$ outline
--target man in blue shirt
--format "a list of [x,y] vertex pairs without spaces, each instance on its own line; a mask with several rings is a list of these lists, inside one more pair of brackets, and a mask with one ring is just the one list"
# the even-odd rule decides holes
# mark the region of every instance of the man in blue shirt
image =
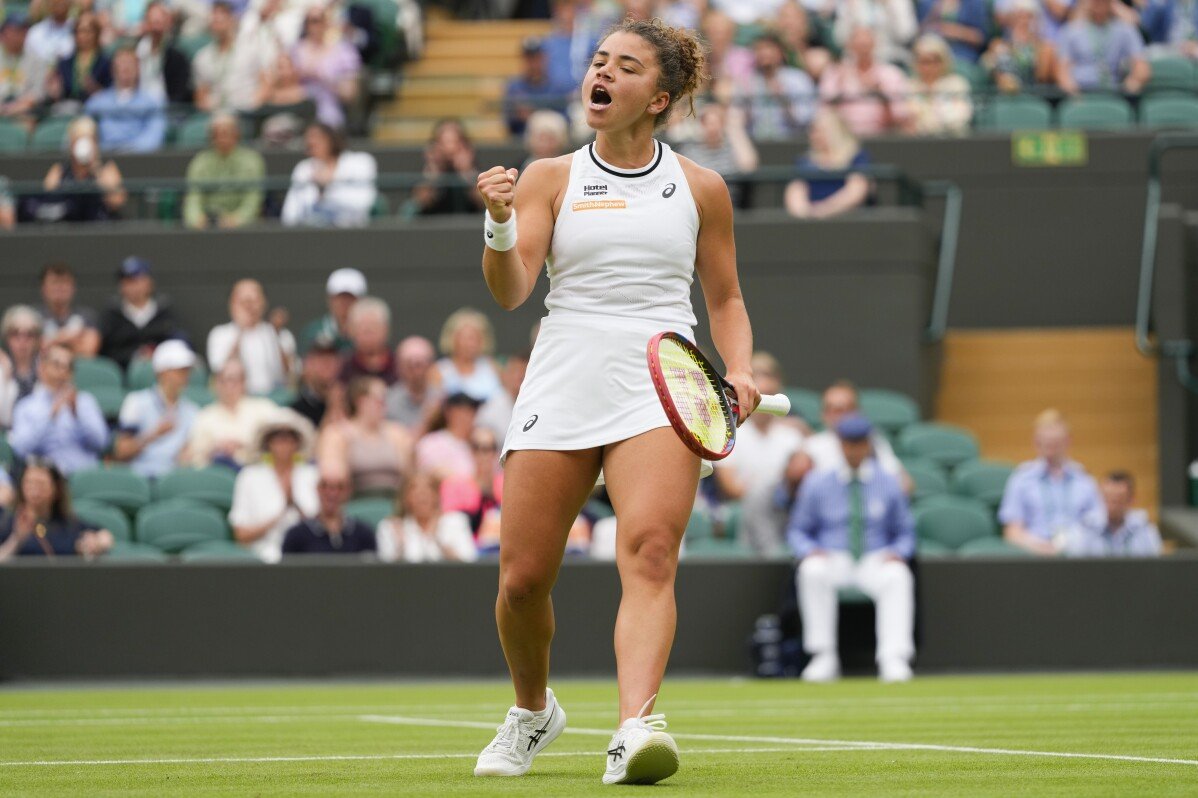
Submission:
[[522,42],[522,66],[521,73],[509,81],[506,87],[504,101],[504,112],[510,133],[516,136],[523,135],[529,118],[535,110],[548,109],[565,114],[567,104],[573,94],[573,88],[569,83],[553,82],[547,68],[548,64],[543,41],[535,37],[529,37]]
[[1068,94],[1096,90],[1121,90],[1128,94],[1139,94],[1151,76],[1151,68],[1143,53],[1144,45],[1139,31],[1132,25],[1116,17],[1112,0],[1091,0],[1083,5],[1083,11],[1064,27],[1058,42],[1059,60],[1057,68],[1057,83]]
[[114,450],[115,460],[128,462],[133,471],[151,479],[159,478],[174,468],[180,462],[199,407],[183,395],[189,380],[190,370],[195,362],[195,355],[183,341],[173,339],[162,342],[155,349],[151,360],[157,383],[154,387],[128,394],[119,412],[119,431]]
[[999,521],[1004,525],[1003,536],[1008,542],[1037,554],[1052,556],[1061,550],[1067,537],[1095,513],[1101,513],[1103,508],[1096,483],[1081,465],[1069,459],[1070,433],[1064,417],[1057,410],[1046,410],[1035,420],[1034,443],[1039,455],[1038,459],[1021,464],[1008,480],[998,514]]
[[803,481],[787,528],[789,542],[800,561],[797,578],[804,647],[813,657],[801,676],[809,682],[833,681],[841,674],[837,645],[838,588],[857,587],[876,603],[877,660],[880,680],[891,682],[908,681],[912,676],[909,662],[913,655],[914,592],[913,577],[907,562],[915,550],[915,527],[899,480],[880,469],[871,454],[872,424],[862,416],[854,414],[843,418],[836,427],[845,458],[845,466],[812,472]]
[[116,51],[112,61],[114,83],[112,87],[94,94],[86,103],[85,110],[87,114],[96,118],[99,126],[99,141],[102,149],[127,152],[149,152],[161,148],[164,142],[167,128],[166,117],[164,112],[165,102],[161,96],[149,94],[139,89],[139,63],[136,53],[130,49]]
[[1063,554],[1073,557],[1155,557],[1161,555],[1162,545],[1158,530],[1151,522],[1146,511],[1133,508],[1134,494],[1134,480],[1129,472],[1115,471],[1107,475],[1101,486],[1104,507],[1102,512],[1093,512],[1065,538]]
[[47,347],[38,361],[38,382],[32,393],[16,404],[9,442],[14,452],[23,459],[35,456],[48,459],[64,474],[95,466],[108,443],[109,436],[107,424],[97,401],[90,393],[77,391],[72,380],[74,354],[66,343],[54,343]]

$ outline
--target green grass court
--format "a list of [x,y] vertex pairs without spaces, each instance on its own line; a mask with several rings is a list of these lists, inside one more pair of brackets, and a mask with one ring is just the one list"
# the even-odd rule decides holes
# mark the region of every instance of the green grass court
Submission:
[[492,734],[511,698],[505,683],[321,684],[68,689],[23,687],[0,691],[0,795],[537,795],[595,795],[648,790],[665,795],[1193,795],[1198,793],[1198,674],[925,677],[907,685],[887,686],[865,679],[818,687],[794,681],[672,680],[659,703],[682,750],[682,770],[657,788],[601,786],[604,750],[616,719],[612,681],[560,681],[554,686],[571,725],[522,780],[483,780],[472,777],[473,759]]

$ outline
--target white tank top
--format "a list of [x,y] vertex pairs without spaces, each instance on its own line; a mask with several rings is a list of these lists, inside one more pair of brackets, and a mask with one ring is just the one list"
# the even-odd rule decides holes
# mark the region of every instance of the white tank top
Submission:
[[573,153],[568,187],[556,220],[547,267],[551,287],[545,302],[550,314],[583,313],[657,321],[667,325],[695,326],[696,321],[690,301],[699,225],[698,211],[678,158],[668,145],[654,140],[654,158],[641,169],[621,169],[601,161],[592,143]]

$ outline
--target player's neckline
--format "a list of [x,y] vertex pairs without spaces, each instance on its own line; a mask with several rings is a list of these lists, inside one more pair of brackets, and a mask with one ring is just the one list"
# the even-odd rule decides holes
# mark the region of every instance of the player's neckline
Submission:
[[593,142],[588,145],[588,152],[593,162],[604,171],[615,176],[627,178],[636,178],[650,174],[660,164],[663,154],[663,147],[660,142],[654,139],[655,154],[647,166],[630,169],[613,166],[599,157]]

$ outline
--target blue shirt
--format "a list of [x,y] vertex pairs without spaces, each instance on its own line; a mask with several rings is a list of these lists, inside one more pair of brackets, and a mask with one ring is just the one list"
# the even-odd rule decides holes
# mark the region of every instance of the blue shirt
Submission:
[[[803,481],[787,527],[788,540],[797,557],[803,558],[815,550],[850,551],[850,470],[846,468],[811,472]],[[862,496],[865,513],[863,553],[886,549],[905,560],[914,555],[916,538],[914,522],[900,484],[897,479],[881,470],[871,458],[858,471],[862,486]]]
[[[823,201],[845,187],[847,181],[845,177],[835,177],[806,179],[809,202],[815,202]],[[859,150],[845,171],[867,167],[871,164],[871,157],[863,150]],[[807,155],[799,158],[796,165],[801,170],[815,170],[822,169]]]
[[98,120],[100,145],[102,149],[130,152],[149,152],[160,148],[164,143],[167,126],[163,98],[140,91],[124,91],[114,87],[94,94],[85,105],[86,113]]
[[557,85],[547,76],[543,83],[534,83],[523,77],[516,77],[509,81],[506,87],[504,101],[505,105],[504,110],[509,130],[514,135],[523,135],[527,122],[516,114],[517,107],[530,105],[534,110],[543,109],[553,110],[565,114],[567,103],[573,93],[573,88],[568,85]]
[[1101,497],[1096,482],[1079,464],[1067,461],[1058,477],[1050,478],[1046,461],[1042,459],[1021,464],[1008,480],[998,514],[1002,524],[1020,523],[1031,533],[1045,540],[1051,540],[1057,535],[1085,522],[1092,514],[1104,512]]
[[180,397],[174,408],[169,407],[157,387],[131,393],[124,399],[119,414],[119,428],[121,433],[141,437],[149,435],[168,414],[173,414],[175,425],[171,431],[147,444],[130,463],[131,470],[148,478],[161,477],[176,467],[179,455],[188,441],[193,424],[200,407],[185,397]]
[[30,395],[19,401],[15,406],[12,429],[8,440],[15,453],[23,459],[34,456],[48,458],[64,475],[98,465],[99,455],[107,446],[109,438],[108,427],[97,401],[91,394],[81,391],[77,393],[74,412],[67,406],[54,415],[50,413],[55,400],[54,393],[39,383]]
[[1160,555],[1162,546],[1158,530],[1151,522],[1146,511],[1140,510],[1130,510],[1119,525],[1111,524],[1105,512],[1091,514],[1084,524],[1076,526],[1067,534],[1063,551],[1066,556],[1081,557],[1155,557]]
[[1194,3],[1187,9],[1175,0],[1150,0],[1147,7],[1142,10],[1141,25],[1148,37],[1150,42],[1158,44],[1178,45],[1198,37],[1198,3]]
[[1143,55],[1143,41],[1138,31],[1129,24],[1115,18],[1103,26],[1097,26],[1084,19],[1076,19],[1065,26],[1061,34],[1058,47],[1062,56],[1070,62],[1072,74],[1079,88],[1086,90],[1100,88],[1117,88],[1129,72],[1133,61]]

